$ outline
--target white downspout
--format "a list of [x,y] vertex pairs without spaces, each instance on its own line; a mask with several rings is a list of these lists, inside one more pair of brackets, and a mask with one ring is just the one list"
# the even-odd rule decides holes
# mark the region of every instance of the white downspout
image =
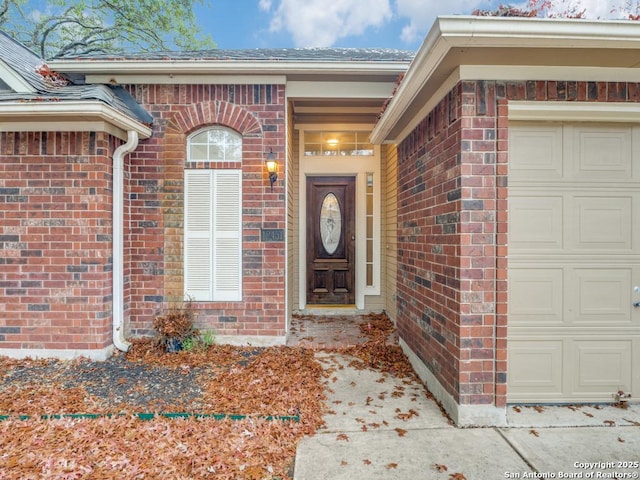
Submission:
[[114,151],[113,158],[113,270],[112,312],[113,336],[113,345],[119,350],[127,352],[131,344],[125,340],[124,329],[124,250],[123,246],[124,240],[123,208],[124,200],[124,157],[138,146],[138,132],[130,130],[128,134],[127,142],[121,145]]

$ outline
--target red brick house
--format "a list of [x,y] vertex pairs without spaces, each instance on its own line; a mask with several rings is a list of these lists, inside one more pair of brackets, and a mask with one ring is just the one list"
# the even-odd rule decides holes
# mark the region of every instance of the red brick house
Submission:
[[[508,402],[609,402],[616,391],[640,395],[640,254],[640,223],[633,221],[640,206],[640,81],[638,57],[640,23],[467,17],[439,17],[417,53],[348,49],[289,49],[92,57],[55,60],[43,69],[38,59],[3,37],[0,80],[0,354],[106,357],[114,347],[124,349],[129,336],[149,333],[153,314],[190,295],[204,327],[216,329],[220,341],[259,344],[284,344],[291,315],[330,307],[352,312],[385,310],[397,325],[403,347],[426,383],[458,424],[502,424]],[[277,180],[271,184],[264,160],[277,159]]]

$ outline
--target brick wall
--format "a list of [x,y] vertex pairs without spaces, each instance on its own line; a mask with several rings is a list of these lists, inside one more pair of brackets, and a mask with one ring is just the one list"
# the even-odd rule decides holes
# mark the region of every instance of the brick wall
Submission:
[[111,274],[112,270],[111,203],[112,180],[111,160],[114,144],[107,135],[91,133],[0,133],[0,349],[60,349],[99,350],[111,344]]
[[[130,158],[129,200],[130,226],[126,247],[128,268],[127,289],[131,334],[149,334],[153,316],[183,297],[183,257],[184,171],[186,163],[186,141],[189,134],[207,126],[218,125],[228,127],[243,135],[243,158],[241,164],[222,164],[198,165],[199,168],[243,168],[243,302],[204,302],[194,305],[198,312],[198,320],[201,328],[214,328],[219,335],[259,335],[284,337],[285,330],[285,241],[263,242],[261,232],[265,229],[286,229],[285,194],[285,127],[286,109],[283,85],[145,85],[132,87],[130,91],[155,118],[153,137],[143,141]],[[264,164],[265,152],[272,148],[279,160],[279,178],[271,191]]]
[[512,100],[549,101],[640,102],[640,85],[628,83],[544,81],[502,82],[490,81],[466,81],[458,84],[398,147],[398,328],[401,336],[458,404],[506,405],[507,354],[507,253],[508,102]]

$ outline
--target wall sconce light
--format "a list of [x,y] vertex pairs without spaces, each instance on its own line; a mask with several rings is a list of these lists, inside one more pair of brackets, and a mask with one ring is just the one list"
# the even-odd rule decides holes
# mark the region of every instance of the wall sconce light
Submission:
[[271,148],[267,155],[265,162],[270,181],[271,191],[273,191],[273,185],[277,179],[277,164],[276,155]]

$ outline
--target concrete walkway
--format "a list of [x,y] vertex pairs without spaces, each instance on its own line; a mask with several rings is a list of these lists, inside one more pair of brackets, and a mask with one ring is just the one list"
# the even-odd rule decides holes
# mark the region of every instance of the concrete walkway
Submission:
[[452,425],[420,383],[369,370],[354,368],[349,357],[336,353],[318,352],[317,356],[328,374],[326,382],[330,412],[325,417],[326,427],[312,437],[306,438],[297,447],[294,480],[327,480],[394,479],[485,480],[509,478],[638,478],[640,471],[640,405],[636,404],[625,410],[609,406],[598,408],[592,406],[574,407],[563,406],[538,408],[526,407],[509,408],[507,428],[458,428]]

